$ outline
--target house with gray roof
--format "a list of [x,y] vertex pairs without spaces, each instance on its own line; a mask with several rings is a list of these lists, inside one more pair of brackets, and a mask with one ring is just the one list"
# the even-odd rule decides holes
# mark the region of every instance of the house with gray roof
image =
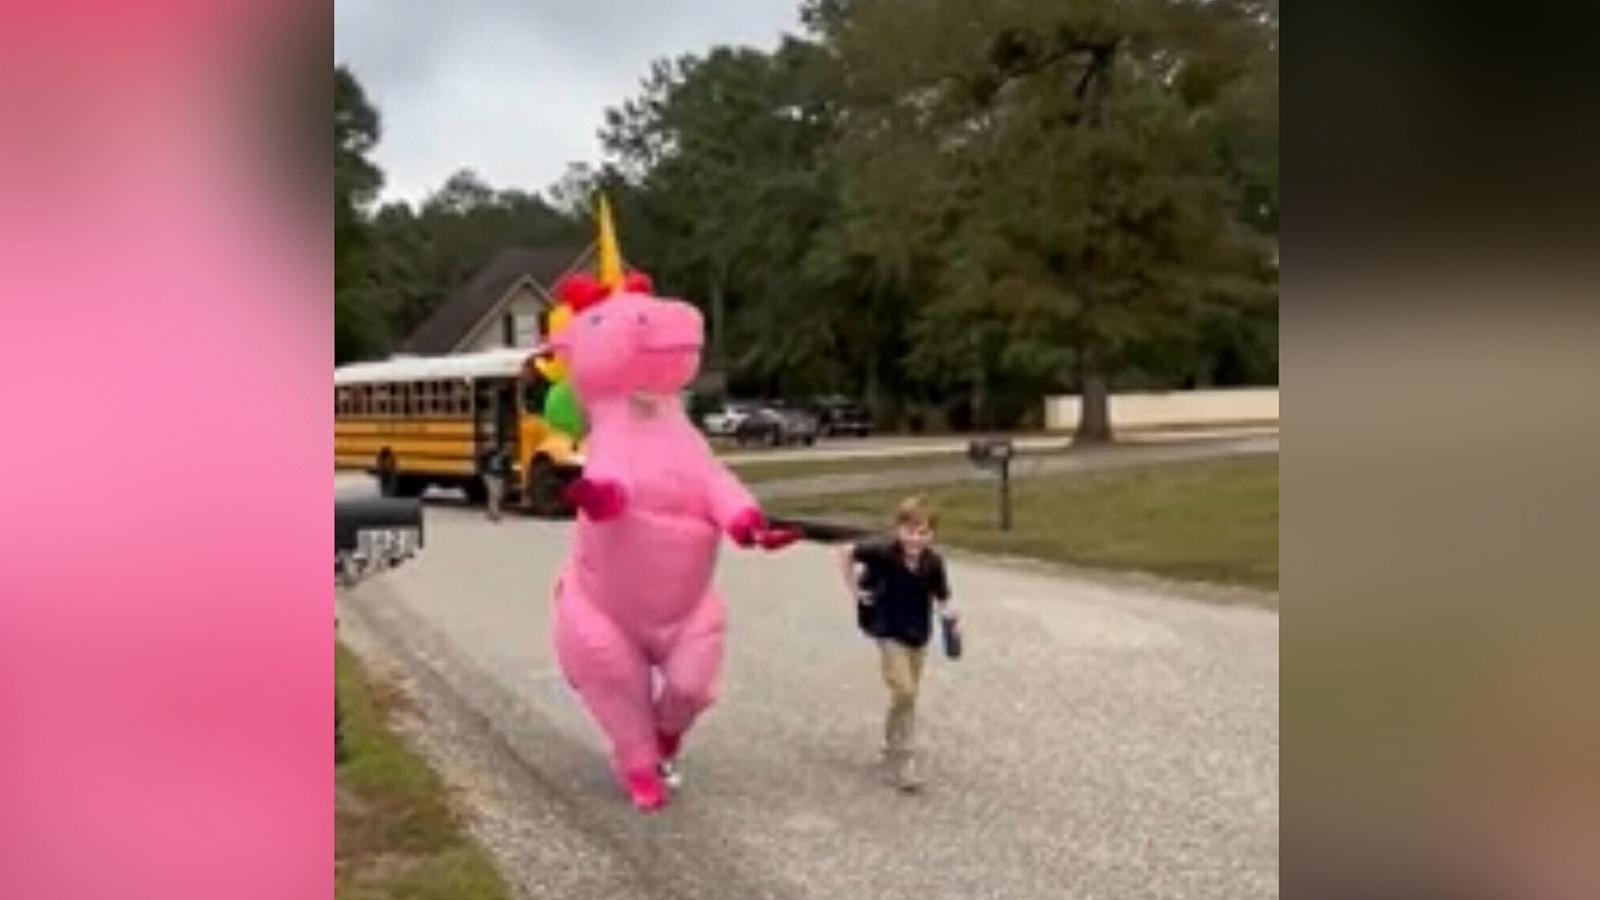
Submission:
[[445,299],[399,347],[402,354],[426,356],[484,351],[507,347],[528,347],[538,342],[541,332],[540,323],[545,310],[553,303],[551,292],[558,279],[586,264],[592,248],[570,247],[510,248],[499,251]]

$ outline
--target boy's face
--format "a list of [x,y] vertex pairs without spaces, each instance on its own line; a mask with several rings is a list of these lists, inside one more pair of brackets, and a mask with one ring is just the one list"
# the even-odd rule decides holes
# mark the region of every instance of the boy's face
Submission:
[[897,538],[903,550],[909,554],[914,555],[920,553],[931,545],[934,535],[932,528],[928,524],[910,523],[905,523],[897,526]]

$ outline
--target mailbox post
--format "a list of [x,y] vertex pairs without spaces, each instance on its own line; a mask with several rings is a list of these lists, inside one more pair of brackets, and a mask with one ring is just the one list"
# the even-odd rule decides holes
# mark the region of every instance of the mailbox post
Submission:
[[999,479],[999,496],[998,501],[1000,530],[1009,531],[1011,527],[1010,486],[1010,467],[1015,451],[1014,444],[1008,439],[998,439],[976,439],[969,442],[968,451],[969,459],[980,468],[997,471]]
[[[396,566],[413,557],[423,544],[423,517],[421,503],[418,499],[384,498],[335,499],[335,577],[337,586],[350,587],[365,578]],[[335,688],[335,760],[341,763],[345,757],[341,710]]]

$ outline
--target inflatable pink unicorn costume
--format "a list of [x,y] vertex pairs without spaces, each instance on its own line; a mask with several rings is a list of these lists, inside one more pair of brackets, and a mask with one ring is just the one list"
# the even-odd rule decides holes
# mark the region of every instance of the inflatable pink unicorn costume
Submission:
[[724,609],[710,582],[722,534],[743,546],[776,549],[795,540],[794,532],[769,529],[749,492],[715,457],[687,417],[678,395],[697,373],[704,329],[699,311],[686,303],[652,297],[648,278],[633,274],[615,295],[581,275],[567,280],[559,290],[578,313],[551,344],[567,368],[589,424],[584,473],[567,491],[580,512],[569,557],[555,587],[555,644],[562,671],[610,742],[614,771],[636,808],[655,811],[667,802],[666,781],[683,735],[713,700],[723,655]]

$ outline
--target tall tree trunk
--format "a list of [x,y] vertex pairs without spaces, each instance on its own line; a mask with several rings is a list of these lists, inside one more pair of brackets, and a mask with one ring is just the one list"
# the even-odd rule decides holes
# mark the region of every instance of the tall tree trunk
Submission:
[[[1108,381],[1103,354],[1093,339],[1082,340],[1078,349],[1078,376],[1080,399],[1080,417],[1073,443],[1094,444],[1111,442],[1112,436],[1109,415]],[[1095,48],[1079,89],[1080,98],[1087,92],[1088,127],[1098,131],[1103,125],[1105,104],[1118,43],[1114,42]],[[1092,191],[1099,181],[1091,174],[1087,177]],[[1084,317],[1092,316],[1092,309],[1085,309]],[[1092,208],[1094,200],[1092,195],[1089,202]]]
[[1109,417],[1108,381],[1099,349],[1087,346],[1080,350],[1078,364],[1078,377],[1080,396],[1080,418],[1074,437],[1074,443],[1092,444],[1109,442],[1113,438]]

